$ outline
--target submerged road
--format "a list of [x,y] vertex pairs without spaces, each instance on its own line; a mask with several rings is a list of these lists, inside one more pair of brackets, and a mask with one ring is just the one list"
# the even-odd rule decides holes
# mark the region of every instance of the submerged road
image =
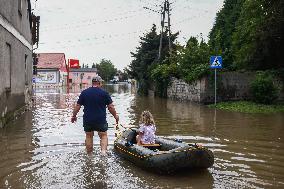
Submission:
[[[36,90],[33,110],[27,113],[9,126],[0,130],[0,188],[118,188],[229,188],[284,188],[284,142],[283,138],[284,128],[284,114],[272,114],[268,115],[235,113],[215,110],[199,105],[151,97],[138,97],[129,85],[106,85],[105,89],[111,93],[122,123],[126,125],[137,125],[141,111],[147,109],[152,112],[156,122],[158,135],[173,139],[178,138],[189,143],[201,143],[209,148],[214,152],[215,160],[213,167],[202,171],[188,171],[188,173],[179,173],[172,175],[158,175],[144,170],[120,158],[112,151],[115,132],[113,128],[109,129],[109,144],[110,155],[106,158],[99,156],[99,141],[97,135],[95,138],[94,155],[86,155],[84,144],[84,134],[82,126],[82,117],[79,117],[78,122],[74,124],[70,123],[70,118],[72,107],[79,95],[78,91],[67,94],[59,89]],[[112,116],[108,115],[109,126],[113,126],[114,120]],[[83,116],[81,111],[78,116]]]

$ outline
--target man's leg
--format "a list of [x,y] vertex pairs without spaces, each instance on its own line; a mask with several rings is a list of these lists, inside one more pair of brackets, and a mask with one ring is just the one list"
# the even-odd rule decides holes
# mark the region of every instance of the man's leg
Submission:
[[99,138],[100,136],[100,141],[101,151],[102,155],[106,155],[108,143],[108,139],[107,132],[98,132]]
[[87,153],[91,153],[93,150],[93,140],[94,132],[92,131],[90,132],[85,132],[86,134],[85,146],[86,146]]

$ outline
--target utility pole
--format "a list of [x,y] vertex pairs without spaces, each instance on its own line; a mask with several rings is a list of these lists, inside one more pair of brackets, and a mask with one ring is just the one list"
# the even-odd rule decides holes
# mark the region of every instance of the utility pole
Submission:
[[170,4],[168,0],[166,0],[166,9],[168,16],[168,33],[169,31],[168,36],[169,36],[168,39],[169,45],[168,43],[169,47],[169,51],[171,54],[172,49],[171,40],[171,30],[170,17],[171,13],[170,15],[171,8],[170,10]]
[[[163,38],[165,23],[167,23],[168,41],[169,50],[170,54],[172,50],[171,33],[171,29],[170,18],[171,14],[170,13],[171,10],[170,5],[173,4],[168,1],[170,0],[165,0],[161,6],[161,11],[157,11],[147,7],[142,7],[144,8],[161,14],[161,27],[160,40],[158,56],[158,60],[160,60],[161,56],[163,42]],[[167,21],[164,20],[167,19]],[[166,16],[167,14],[167,18]]]
[[[170,18],[171,14],[170,13],[171,9],[170,7],[171,3],[169,3],[169,0],[165,0],[163,6],[162,5],[161,18],[161,27],[160,42],[158,58],[158,61],[161,57],[161,55],[163,40],[163,35],[165,24],[166,23],[168,24],[167,28],[168,36],[168,40],[169,52],[173,51],[172,50],[171,39],[171,29]],[[166,15],[167,13],[167,21],[165,21]]]
[[160,60],[162,48],[163,38],[164,27],[165,19],[165,2],[163,8],[162,6],[161,17],[161,29],[160,38],[159,51],[158,56],[158,60]]

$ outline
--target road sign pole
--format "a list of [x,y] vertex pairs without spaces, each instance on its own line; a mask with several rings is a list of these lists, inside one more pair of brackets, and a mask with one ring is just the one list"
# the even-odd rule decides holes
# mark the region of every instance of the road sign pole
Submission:
[[210,59],[210,68],[214,69],[215,73],[215,84],[214,88],[215,88],[214,92],[215,93],[214,95],[215,97],[214,102],[215,100],[215,105],[216,107],[217,99],[217,69],[221,69],[222,67],[222,57],[220,56],[211,56]]
[[216,98],[217,94],[216,95],[217,91],[217,76],[216,72],[217,74],[217,70],[215,67],[215,107],[216,105],[216,100],[217,102]]

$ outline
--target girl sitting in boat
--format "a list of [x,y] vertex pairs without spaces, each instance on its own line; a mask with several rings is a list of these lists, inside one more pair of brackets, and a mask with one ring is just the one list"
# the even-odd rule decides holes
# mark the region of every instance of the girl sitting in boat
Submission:
[[152,114],[148,111],[143,111],[141,115],[141,116],[139,124],[139,133],[136,138],[137,142],[138,145],[149,144],[154,144],[155,142],[155,135],[156,129],[154,120]]

